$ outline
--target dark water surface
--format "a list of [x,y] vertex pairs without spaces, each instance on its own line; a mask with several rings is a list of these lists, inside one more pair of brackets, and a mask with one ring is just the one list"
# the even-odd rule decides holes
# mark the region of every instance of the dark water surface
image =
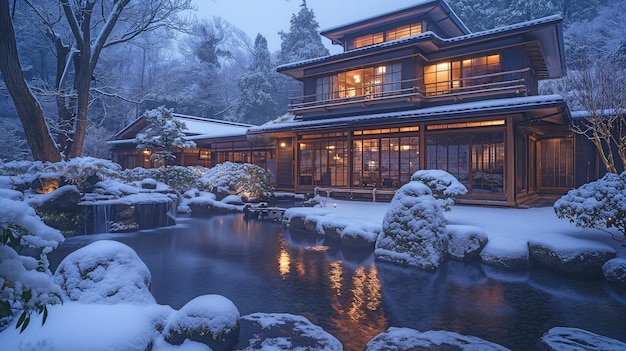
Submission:
[[320,240],[310,234],[293,232],[277,223],[268,221],[246,220],[239,214],[200,219],[179,218],[177,226],[133,233],[88,235],[71,238],[49,256],[53,270],[68,253],[97,240],[110,239],[119,241],[132,247],[152,272],[152,291],[157,302],[178,309],[194,297],[205,294],[220,294],[232,300],[242,315],[258,312],[302,314],[342,341],[345,350],[363,350],[367,341],[392,326],[413,328],[419,330],[446,330],[479,337],[502,345],[516,351],[535,350],[537,342],[543,333],[556,326],[577,327],[626,342],[626,290],[617,288],[601,279],[596,280],[568,278],[537,268],[516,272],[501,271],[478,263],[446,262],[434,273],[375,262],[372,254],[348,252],[331,247],[325,248]]

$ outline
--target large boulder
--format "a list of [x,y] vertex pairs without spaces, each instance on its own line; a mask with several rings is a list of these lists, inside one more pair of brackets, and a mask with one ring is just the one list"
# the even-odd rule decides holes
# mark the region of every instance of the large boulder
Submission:
[[459,260],[467,260],[477,258],[482,250],[488,242],[488,236],[483,230],[475,226],[463,225],[447,225],[448,254],[453,258]]
[[614,258],[607,261],[602,267],[602,271],[603,275],[607,280],[620,285],[626,287],[626,259],[622,258]]
[[63,290],[67,299],[83,303],[104,304],[132,303],[139,304],[152,304],[156,303],[150,291],[151,285],[151,275],[149,270],[133,249],[119,242],[108,240],[100,240],[71,253],[60,263],[55,272],[53,279]]
[[237,341],[239,333],[239,320],[240,314],[236,306],[228,299],[220,295],[203,295],[195,298],[188,302],[178,311],[171,316],[164,329],[165,338],[167,342],[173,345],[181,345],[187,339],[206,344],[214,351],[219,351],[232,350]]
[[480,254],[481,261],[486,264],[509,269],[517,269],[527,267],[529,263],[529,253],[527,241],[514,238],[495,236],[491,236],[487,244],[483,249]]
[[366,351],[381,351],[385,350],[404,351],[458,351],[462,350],[471,351],[510,351],[508,348],[473,336],[466,336],[454,332],[444,331],[430,331],[422,332],[412,329],[391,327],[384,333],[378,335],[367,343]]
[[313,324],[305,317],[296,315],[275,313],[270,314],[262,313],[255,313],[241,318],[240,322],[241,326],[240,340],[237,346],[236,350],[274,350],[278,351],[283,350],[305,350],[328,351],[342,351],[343,347],[339,340],[325,331],[320,327]]
[[376,240],[375,255],[377,259],[388,261],[400,264],[413,266],[428,270],[435,270],[445,258],[447,253],[446,226],[443,211],[433,196],[431,191],[424,183],[413,181],[401,187],[394,196],[383,220],[383,231]]
[[567,237],[566,240],[561,240],[557,243],[536,241],[532,241],[528,243],[530,256],[531,260],[547,266],[560,272],[570,275],[597,275],[601,274],[602,266],[609,260],[615,257],[616,253],[614,249],[609,245],[604,243]]
[[541,351],[593,351],[626,350],[626,343],[600,335],[584,330],[576,328],[558,327],[554,327],[542,336],[539,346]]

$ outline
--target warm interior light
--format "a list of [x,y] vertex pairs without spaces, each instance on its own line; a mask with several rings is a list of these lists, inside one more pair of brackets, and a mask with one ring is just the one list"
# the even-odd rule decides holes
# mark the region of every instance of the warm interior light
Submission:
[[354,78],[355,83],[360,83],[360,75],[356,74],[358,75],[354,75],[353,80]]
[[285,142],[281,142],[280,145],[280,147],[286,147],[286,143]]
[[402,145],[402,150],[405,151],[409,151],[411,147],[409,146],[411,145]]
[[386,66],[379,66],[378,69],[378,73],[382,74],[386,73]]
[[151,153],[152,152],[148,149],[144,149],[143,152],[144,155],[150,155]]

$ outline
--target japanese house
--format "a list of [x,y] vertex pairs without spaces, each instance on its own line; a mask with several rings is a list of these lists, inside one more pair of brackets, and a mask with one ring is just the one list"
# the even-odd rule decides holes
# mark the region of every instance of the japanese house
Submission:
[[[320,33],[344,49],[342,53],[279,66],[278,71],[303,83],[302,95],[292,99],[289,112],[295,117],[287,122],[247,127],[244,134],[194,137],[200,148],[196,154],[206,153],[211,165],[227,160],[256,163],[273,171],[278,190],[311,193],[317,188],[391,191],[408,182],[415,171],[421,169],[443,169],[457,177],[469,190],[462,202],[514,206],[541,194],[562,193],[589,180],[589,170],[584,167],[594,155],[579,148],[568,126],[571,118],[566,103],[560,95],[539,95],[538,85],[541,80],[563,77],[565,69],[561,16],[553,16],[475,33],[470,32],[444,0],[423,0],[412,6],[326,30]],[[118,150],[118,161],[135,159],[124,166],[145,165],[138,150],[127,156]],[[128,141],[137,130],[132,127],[121,133]],[[186,154],[180,161],[187,165],[190,159]],[[199,155],[193,162],[201,164]]]

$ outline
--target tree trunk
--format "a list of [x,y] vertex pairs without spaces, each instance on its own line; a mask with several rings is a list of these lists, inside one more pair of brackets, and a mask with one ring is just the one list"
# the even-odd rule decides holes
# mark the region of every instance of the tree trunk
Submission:
[[0,0],[0,71],[6,84],[8,90],[14,102],[18,115],[23,126],[26,137],[33,156],[37,160],[44,161],[57,162],[61,160],[61,156],[46,125],[42,109],[34,95],[25,82],[17,51],[15,36],[11,17],[9,11],[9,4],[8,0]]

